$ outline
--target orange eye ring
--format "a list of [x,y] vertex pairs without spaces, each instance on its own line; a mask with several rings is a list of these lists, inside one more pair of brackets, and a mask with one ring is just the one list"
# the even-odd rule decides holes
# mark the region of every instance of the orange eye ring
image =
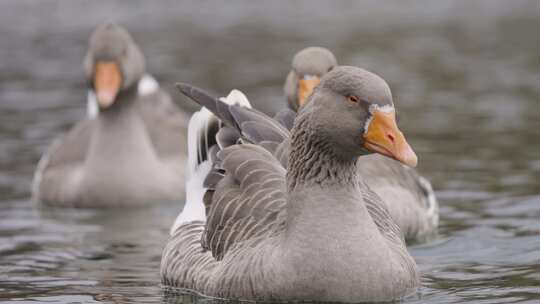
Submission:
[[359,102],[359,98],[358,97],[353,95],[349,95],[348,97],[347,95],[347,100],[354,103],[358,103]]

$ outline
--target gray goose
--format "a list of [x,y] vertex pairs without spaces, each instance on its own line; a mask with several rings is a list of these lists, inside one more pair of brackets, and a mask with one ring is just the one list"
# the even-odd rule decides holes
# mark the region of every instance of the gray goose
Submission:
[[[358,166],[359,174],[366,177],[365,181],[371,189],[380,196],[382,200],[387,206],[392,217],[401,229],[408,241],[416,241],[424,239],[436,232],[439,219],[438,204],[430,182],[425,178],[419,175],[417,171],[394,160],[377,154],[360,158],[361,165]],[[332,52],[327,49],[319,47],[309,47],[300,51],[293,57],[292,68],[287,77],[284,87],[284,91],[290,109],[296,111],[305,103],[322,76],[337,66],[337,61]]]
[[[199,186],[205,193],[200,196],[206,207],[206,219],[184,217],[173,231],[163,253],[161,265],[161,280],[164,285],[191,290],[203,295],[227,299],[256,300],[358,302],[395,300],[415,291],[419,284],[419,275],[416,264],[406,248],[402,234],[378,196],[367,187],[357,169],[358,159],[369,153],[380,153],[412,166],[416,165],[416,156],[397,127],[391,94],[384,80],[372,73],[356,67],[337,67],[324,76],[307,104],[301,108],[290,132],[282,123],[250,108],[227,104],[199,89],[185,84],[177,85],[183,93],[205,107],[219,118],[201,125],[203,130],[188,133],[199,135],[197,146],[202,150],[195,154],[199,164],[213,163],[213,169]],[[216,134],[213,139],[206,134]]]
[[187,116],[171,100],[170,96],[160,88],[152,78],[145,74],[144,56],[127,31],[118,25],[108,23],[98,27],[91,36],[84,66],[90,89],[88,101],[88,117],[80,121],[66,134],[55,140],[39,162],[34,178],[33,195],[35,200],[51,205],[82,207],[104,207],[144,205],[156,202],[182,200],[184,187],[185,141],[187,129]]

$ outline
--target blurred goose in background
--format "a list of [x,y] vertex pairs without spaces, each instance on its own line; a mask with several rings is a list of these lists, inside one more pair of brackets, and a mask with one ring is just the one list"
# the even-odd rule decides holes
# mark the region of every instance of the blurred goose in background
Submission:
[[[382,201],[386,203],[391,215],[401,229],[407,240],[418,240],[435,232],[437,228],[439,219],[438,204],[430,182],[423,177],[419,175],[417,171],[394,160],[377,154],[359,158],[358,173],[365,177],[365,181],[371,189],[381,197]],[[337,66],[337,61],[332,52],[327,49],[319,47],[309,47],[302,50],[295,55],[292,62],[292,68],[287,77],[284,87],[284,91],[290,109],[296,111],[306,102],[323,75]]]
[[[419,276],[416,264],[406,249],[402,234],[378,196],[365,185],[364,180],[370,177],[357,174],[358,159],[371,152],[383,154],[411,166],[416,166],[417,158],[396,125],[392,97],[386,82],[375,74],[356,67],[337,67],[323,76],[306,105],[301,108],[290,131],[283,124],[283,120],[276,120],[250,108],[245,97],[218,100],[201,90],[186,84],[178,85],[183,93],[205,107],[191,119],[189,129],[190,150],[188,163],[195,166],[190,177],[194,181],[188,189],[188,201],[181,217],[171,231],[172,235],[164,250],[161,266],[162,284],[193,290],[204,295],[228,299],[343,302],[387,301],[398,299],[414,291],[419,286]],[[190,198],[200,200],[189,203]]]
[[88,94],[87,118],[80,121],[65,135],[55,140],[38,164],[34,179],[33,195],[36,200],[52,205],[87,207],[142,205],[160,201],[182,200],[184,196],[184,165],[186,157],[185,141],[187,125],[187,117],[171,100],[170,96],[162,90],[154,79],[145,73],[145,63],[143,55],[127,31],[119,26],[109,23],[98,27],[90,38],[88,52],[84,61],[86,76],[91,88]]

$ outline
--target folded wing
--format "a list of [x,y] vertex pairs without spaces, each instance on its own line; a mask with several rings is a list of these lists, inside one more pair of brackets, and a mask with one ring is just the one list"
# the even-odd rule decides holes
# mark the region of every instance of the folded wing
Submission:
[[202,239],[203,248],[211,250],[213,257],[220,261],[231,248],[242,245],[244,241],[267,237],[282,230],[285,216],[286,170],[275,154],[277,147],[289,139],[289,131],[277,121],[257,111],[238,104],[228,104],[197,88],[182,83],[178,87],[183,93],[209,110],[223,123],[216,135],[219,150],[213,163],[213,170],[207,177],[205,183],[206,191],[204,200],[207,213],[206,224]]

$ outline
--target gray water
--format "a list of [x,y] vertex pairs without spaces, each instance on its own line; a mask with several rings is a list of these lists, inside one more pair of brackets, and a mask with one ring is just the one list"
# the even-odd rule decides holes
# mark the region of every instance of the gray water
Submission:
[[[81,64],[89,34],[100,21],[115,20],[128,28],[145,53],[148,69],[175,98],[182,98],[172,89],[175,81],[187,81],[225,95],[231,88],[241,88],[258,107],[271,112],[285,105],[281,89],[292,55],[304,46],[319,45],[332,49],[342,64],[362,66],[381,75],[390,83],[400,114],[400,126],[419,155],[419,170],[432,181],[441,205],[441,228],[435,241],[409,247],[422,271],[422,289],[406,303],[540,303],[540,1],[504,1],[362,2],[284,1],[280,2],[134,1],[14,1],[0,1],[0,300],[58,303],[64,302],[169,303],[207,302],[196,297],[171,294],[159,285],[159,263],[170,225],[182,207],[182,202],[135,210],[77,210],[37,207],[30,199],[30,185],[35,164],[52,139],[84,116],[86,89]],[[189,111],[196,107],[187,100],[180,100]]]

